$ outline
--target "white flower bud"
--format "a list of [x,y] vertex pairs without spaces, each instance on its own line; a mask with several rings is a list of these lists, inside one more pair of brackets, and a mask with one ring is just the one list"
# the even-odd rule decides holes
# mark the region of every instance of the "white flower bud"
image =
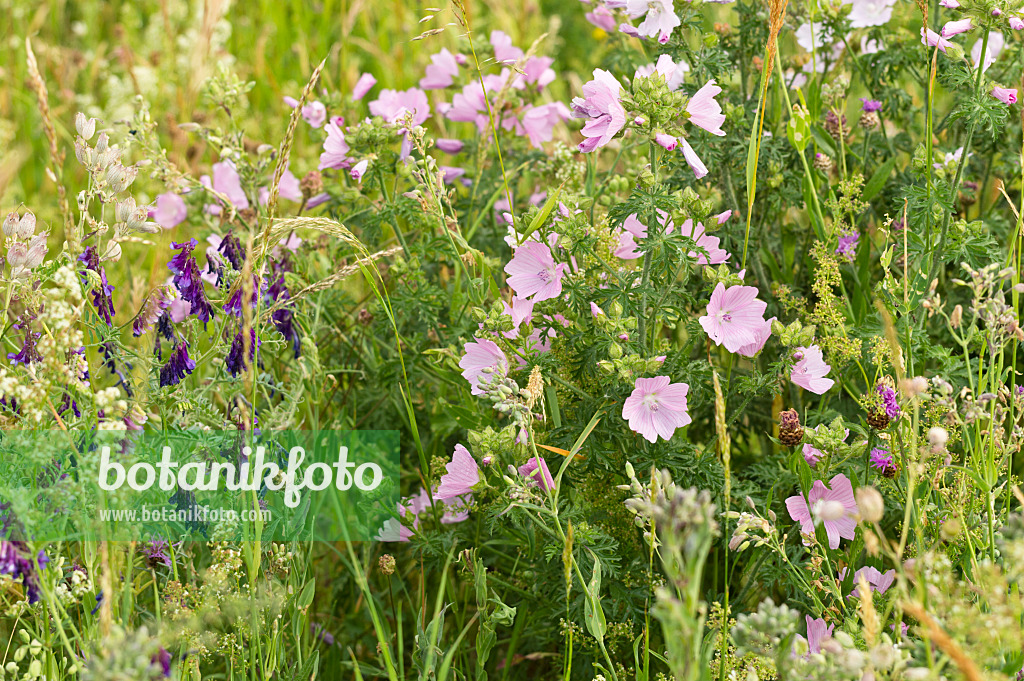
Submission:
[[90,140],[95,133],[96,125],[96,119],[94,118],[87,119],[83,113],[80,112],[75,115],[75,124],[77,132],[86,140]]

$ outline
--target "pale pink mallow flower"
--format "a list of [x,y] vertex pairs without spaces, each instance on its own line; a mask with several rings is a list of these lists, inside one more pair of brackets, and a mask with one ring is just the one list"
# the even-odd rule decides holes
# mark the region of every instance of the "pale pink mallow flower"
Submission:
[[[859,582],[862,574],[866,577],[871,591],[879,593],[881,595],[885,593],[894,583],[896,574],[894,568],[882,573],[876,568],[867,566],[859,569],[853,574],[853,582],[854,588],[848,597],[852,598],[861,596]],[[847,568],[843,568],[839,574],[840,581],[844,580],[848,571]]]
[[435,145],[439,150],[448,154],[455,155],[461,152],[464,146],[464,142],[457,139],[439,138],[435,140]]
[[596,302],[590,301],[590,310],[593,317],[596,318],[606,315],[602,308],[595,303]]
[[[987,70],[999,57],[1005,45],[1005,41],[1002,32],[993,30],[989,32],[988,40],[988,44],[985,50],[985,55],[984,62],[981,67],[983,72]],[[984,38],[979,38],[975,43],[971,51],[971,56],[973,64],[977,67],[981,58],[981,52],[984,45]]]
[[939,4],[943,7],[949,9],[956,9],[960,7],[960,3],[956,0],[940,0]]
[[505,64],[513,64],[524,56],[523,50],[513,45],[511,37],[504,32],[499,30],[493,30],[490,35],[490,41],[494,51],[496,61]]
[[460,360],[459,365],[463,370],[462,375],[471,385],[471,394],[480,396],[486,392],[480,388],[481,378],[485,384],[490,382],[493,375],[505,376],[509,366],[507,357],[498,345],[490,340],[482,340],[476,337],[475,342],[466,343],[463,356]]
[[526,463],[518,467],[518,472],[522,477],[527,478],[532,486],[540,487],[545,491],[553,491],[555,488],[555,482],[544,459],[536,455],[528,459]]
[[617,25],[616,19],[610,10],[606,7],[602,5],[598,5],[593,11],[585,13],[585,19],[596,27],[609,33],[614,32]]
[[1010,17],[1008,21],[1011,29],[1020,31],[1024,29],[1024,19],[1017,17]]
[[851,28],[862,28],[885,25],[891,19],[896,0],[851,0],[852,7],[848,16],[851,22]]
[[625,7],[627,13],[631,19],[645,18],[636,28],[637,35],[641,37],[657,37],[658,42],[663,44],[667,42],[673,30],[681,24],[680,20],[674,10],[673,0],[626,0]]
[[998,87],[994,87],[990,94],[1004,104],[1009,105],[1016,103],[1018,100],[1018,93],[1017,89],[1011,89]]
[[931,47],[936,47],[944,53],[953,43],[931,29],[921,28],[922,43]]
[[529,108],[522,112],[520,117],[510,116],[503,123],[504,129],[514,129],[517,134],[525,136],[529,139],[531,147],[537,149],[541,148],[543,143],[550,141],[553,137],[554,126],[558,123],[571,118],[571,112],[561,101]]
[[678,90],[682,85],[685,75],[689,70],[689,66],[684,62],[675,63],[669,54],[661,54],[656,63],[639,67],[636,71],[635,77],[649,77],[655,72],[659,73],[665,80],[668,87],[671,91]]
[[755,341],[741,347],[737,352],[739,355],[750,358],[755,357],[763,348],[768,339],[771,335],[771,328],[772,322],[776,320],[776,317],[771,317],[757,332]]
[[791,375],[791,381],[804,389],[817,394],[824,394],[834,385],[834,381],[825,377],[829,372],[831,368],[824,360],[821,348],[815,344],[807,348],[801,347],[797,348],[797,352],[801,357],[793,367]]
[[964,18],[966,19],[951,21],[947,22],[941,29],[941,37],[948,39],[952,37],[971,30],[974,26],[970,18]]
[[452,85],[454,78],[459,72],[459,65],[454,55],[445,47],[440,52],[430,57],[432,63],[426,67],[424,77],[419,82],[419,87],[425,90],[438,89],[443,89]]
[[807,639],[809,653],[820,653],[824,642],[832,637],[833,630],[835,625],[828,625],[823,618],[812,619],[809,615],[806,615]]
[[587,139],[579,145],[580,151],[586,153],[608,144],[623,127],[626,121],[626,113],[621,103],[621,85],[612,74],[601,69],[594,69],[594,79],[583,85],[583,97],[577,97],[572,100],[572,117],[589,119],[582,129],[582,133]]
[[171,229],[187,219],[187,207],[183,198],[174,192],[166,192],[159,195],[156,200],[155,205],[149,212],[149,217],[165,229]]
[[623,418],[627,420],[630,428],[652,443],[656,442],[659,436],[666,440],[670,439],[677,428],[686,426],[692,421],[687,412],[687,397],[689,386],[685,383],[671,383],[669,376],[658,376],[651,378],[637,378],[631,395],[625,400],[622,413]]
[[447,473],[441,477],[440,483],[435,494],[435,498],[444,501],[472,493],[472,487],[480,482],[480,477],[478,464],[466,448],[460,444],[456,444],[451,461],[446,464]]
[[[226,196],[239,211],[250,207],[249,201],[241,185],[241,179],[232,161],[227,160],[213,164],[212,169],[213,174],[212,181],[210,177],[205,175],[200,178],[200,182],[205,186],[210,187]],[[206,209],[208,213],[216,215],[221,214],[221,205],[208,205]]]
[[679,143],[676,137],[663,133],[657,133],[655,136],[655,142],[668,151],[673,151],[677,148]]
[[353,166],[350,171],[350,175],[352,179],[360,183],[368,167],[369,160],[365,159],[360,161]]
[[702,223],[698,223],[694,226],[692,219],[688,219],[681,225],[681,234],[692,239],[705,252],[691,251],[687,254],[692,258],[695,258],[700,265],[718,265],[724,263],[730,258],[730,254],[720,247],[720,239],[706,233],[705,228]]
[[722,90],[713,78],[697,91],[690,99],[686,107],[690,122],[717,136],[724,136],[725,134],[721,127],[726,118],[719,103],[714,99]]
[[831,549],[838,549],[841,538],[854,540],[858,510],[850,480],[844,474],[838,474],[829,481],[829,487],[819,480],[815,481],[806,499],[803,495],[796,495],[786,499],[786,505],[792,519],[801,524],[801,533],[813,536],[816,520],[824,525]]
[[704,177],[708,174],[708,170],[696,153],[688,143],[685,138],[680,138],[680,142],[684,157],[693,172],[694,172],[696,179],[700,179]]
[[332,121],[325,126],[327,137],[324,142],[318,169],[341,168],[348,166],[350,161],[347,155],[350,149],[345,139],[345,134],[336,122]]
[[735,353],[746,346],[758,341],[766,324],[770,330],[770,325],[763,316],[768,304],[757,299],[758,290],[756,287],[737,285],[726,288],[723,283],[718,283],[714,290],[706,307],[707,315],[700,317],[699,322],[710,338],[718,345],[724,345],[729,352]]
[[542,89],[555,80],[556,74],[554,70],[550,68],[554,61],[554,58],[543,56],[535,56],[529,58],[523,66],[523,79],[527,83],[535,86],[538,91]]
[[503,301],[503,314],[511,317],[513,323],[513,327],[510,331],[502,332],[503,336],[511,340],[519,337],[519,328],[524,322],[529,323],[532,319],[534,301],[527,299],[513,296],[511,304],[507,302]]
[[[620,233],[618,246],[614,252],[614,256],[627,260],[637,259],[643,256],[643,251],[639,251],[635,238],[647,238],[647,226],[639,220],[638,216],[634,213],[625,219],[622,226],[624,230]],[[671,232],[674,226],[667,213],[668,212],[658,209],[659,222],[664,228],[665,233]]]
[[376,78],[370,73],[362,73],[352,91],[352,101],[358,101],[362,99],[377,82]]
[[[369,104],[369,110],[372,115],[379,116],[389,123],[394,124],[401,124],[405,122],[407,116],[411,116],[411,125],[416,126],[422,125],[430,115],[430,108],[425,92],[417,88],[411,88],[404,91],[389,90],[385,89],[380,92],[378,98]],[[400,158],[404,159],[408,157],[412,149],[412,142],[407,129],[403,126],[397,131],[403,137]]]
[[487,99],[482,85],[476,80],[465,85],[461,92],[454,95],[450,106],[444,114],[450,120],[460,122],[471,122],[475,123],[479,131],[483,132],[489,124],[489,118],[487,114]]
[[548,245],[537,242],[528,241],[517,248],[511,261],[503,269],[509,276],[507,282],[518,296],[523,298],[534,296],[534,303],[560,296],[562,289],[562,281],[567,265],[563,263],[556,264]]

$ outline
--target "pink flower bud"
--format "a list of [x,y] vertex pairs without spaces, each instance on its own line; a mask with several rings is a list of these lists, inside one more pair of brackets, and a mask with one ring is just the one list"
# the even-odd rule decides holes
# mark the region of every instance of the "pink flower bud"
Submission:
[[655,135],[655,142],[667,150],[672,151],[676,149],[678,145],[678,140],[674,137],[661,132]]

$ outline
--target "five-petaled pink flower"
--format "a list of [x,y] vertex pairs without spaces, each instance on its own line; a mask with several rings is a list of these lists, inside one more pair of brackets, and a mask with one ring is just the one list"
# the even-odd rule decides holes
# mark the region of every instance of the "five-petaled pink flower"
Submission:
[[941,37],[946,38],[950,38],[954,36],[968,31],[973,28],[972,20],[969,18],[947,22],[941,29]]
[[447,473],[441,477],[440,483],[435,494],[435,499],[448,500],[472,493],[472,487],[480,482],[479,466],[473,457],[463,445],[457,443],[453,453],[452,460],[446,464]]
[[636,378],[634,390],[624,403],[622,415],[628,422],[631,429],[653,443],[660,437],[669,440],[677,428],[688,425],[692,420],[687,412],[687,403],[686,398],[689,387],[686,383],[671,383],[669,376],[659,376],[651,378]]
[[[718,265],[726,262],[731,255],[720,247],[720,238],[707,234],[702,223],[698,223],[694,226],[692,219],[688,219],[681,225],[681,234],[690,238],[705,252],[689,251],[688,255],[692,258],[696,258],[699,265]],[[717,217],[720,224],[726,220],[731,212],[726,212]]]
[[590,152],[609,143],[626,123],[626,113],[620,101],[621,85],[610,72],[596,68],[593,73],[595,79],[583,85],[583,97],[575,97],[572,102],[572,117],[589,119],[582,129],[582,133],[587,139],[579,145],[580,151]]
[[828,625],[823,618],[812,619],[808,614],[805,618],[807,629],[808,653],[820,653],[822,643],[832,637],[832,633],[835,625]]
[[680,20],[674,10],[673,0],[626,0],[625,8],[630,18],[635,19],[643,16],[644,20],[636,29],[637,35],[643,37],[657,37],[659,43],[666,44],[674,28],[680,25]]
[[[884,573],[880,572],[877,568],[866,566],[857,570],[853,576],[853,589],[849,596],[851,598],[860,597],[860,577],[863,573],[868,582],[870,590],[878,593],[882,596],[894,583],[896,574],[894,569],[890,569]],[[840,581],[844,580],[848,571],[847,568],[843,568],[839,574]]]
[[174,192],[166,192],[159,195],[156,200],[155,205],[149,212],[149,216],[162,227],[166,229],[170,229],[178,225],[187,218],[187,207],[183,198]]
[[686,110],[689,115],[689,121],[716,136],[724,136],[725,134],[721,127],[726,118],[721,107],[715,98],[722,90],[713,78],[696,92],[687,104]]
[[[852,541],[855,537],[856,521],[858,510],[850,480],[844,474],[838,474],[831,479],[828,487],[821,480],[815,481],[806,499],[803,495],[796,495],[786,499],[786,505],[792,519],[801,524],[801,533],[813,536],[816,519],[824,525],[830,548],[838,549],[841,537]],[[835,506],[834,510],[826,506]],[[812,518],[812,508],[815,514]]]
[[507,281],[518,297],[524,298],[534,296],[534,303],[560,296],[562,289],[562,281],[567,265],[563,263],[556,264],[549,247],[539,242],[528,241],[517,248],[511,261],[503,269],[509,276]]
[[346,167],[350,162],[347,155],[350,149],[344,134],[337,122],[331,121],[324,128],[328,133],[323,145],[323,151],[320,156],[319,170]]
[[419,87],[425,90],[436,89],[443,89],[451,85],[454,77],[458,75],[459,66],[455,56],[445,47],[440,52],[431,56],[431,64],[426,67],[424,77],[419,82]]
[[1018,93],[1017,89],[1013,89],[997,87],[995,86],[991,92],[991,95],[1006,105],[1010,105],[1016,103],[1018,100]]
[[801,356],[799,360],[793,367],[791,375],[791,381],[802,388],[820,395],[826,392],[834,385],[834,381],[825,377],[829,372],[831,367],[823,359],[822,351],[819,346],[813,345],[808,348],[801,347],[796,350]]
[[471,393],[475,395],[481,395],[485,392],[480,388],[481,378],[486,383],[490,382],[492,375],[497,374],[502,377],[507,373],[509,365],[507,357],[498,345],[490,340],[482,340],[476,337],[475,342],[466,343],[464,347],[465,352],[458,365],[463,369],[462,376],[471,384]]
[[921,28],[922,44],[924,44],[932,47],[936,47],[944,53],[946,52],[947,48],[953,45],[953,43],[931,29]]
[[714,290],[706,307],[707,315],[700,317],[699,322],[710,338],[718,345],[724,345],[729,352],[737,352],[742,348],[758,341],[763,334],[766,325],[770,331],[770,324],[763,317],[768,304],[756,298],[758,291],[756,287],[738,285],[727,288],[720,282]]

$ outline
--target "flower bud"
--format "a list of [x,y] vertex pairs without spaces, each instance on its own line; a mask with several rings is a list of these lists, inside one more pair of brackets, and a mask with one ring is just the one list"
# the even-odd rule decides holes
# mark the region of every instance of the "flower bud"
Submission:
[[85,115],[81,112],[78,112],[75,117],[75,126],[78,133],[80,135],[87,141],[95,134],[96,124],[96,119],[94,118],[86,119]]
[[133,221],[134,215],[136,211],[136,203],[133,197],[130,196],[116,204],[115,212],[116,220],[119,222],[129,223]]
[[866,522],[880,522],[884,513],[884,500],[881,494],[873,487],[865,486],[857,489],[856,494],[856,500],[861,519]]
[[937,451],[942,449],[948,441],[949,435],[947,430],[939,426],[933,426],[928,433],[928,440],[933,449]]
[[47,252],[46,238],[47,234],[38,234],[32,238],[28,245],[26,259],[24,265],[27,269],[32,269],[41,264]]
[[7,260],[9,265],[13,268],[20,268],[25,264],[28,254],[28,246],[23,242],[13,242],[9,248],[7,254]]
[[36,217],[30,212],[28,212],[22,216],[15,230],[17,237],[24,240],[30,239],[34,235],[36,224]]
[[15,211],[13,211],[8,214],[3,223],[3,233],[6,237],[10,237],[14,236],[20,219],[19,214]]

